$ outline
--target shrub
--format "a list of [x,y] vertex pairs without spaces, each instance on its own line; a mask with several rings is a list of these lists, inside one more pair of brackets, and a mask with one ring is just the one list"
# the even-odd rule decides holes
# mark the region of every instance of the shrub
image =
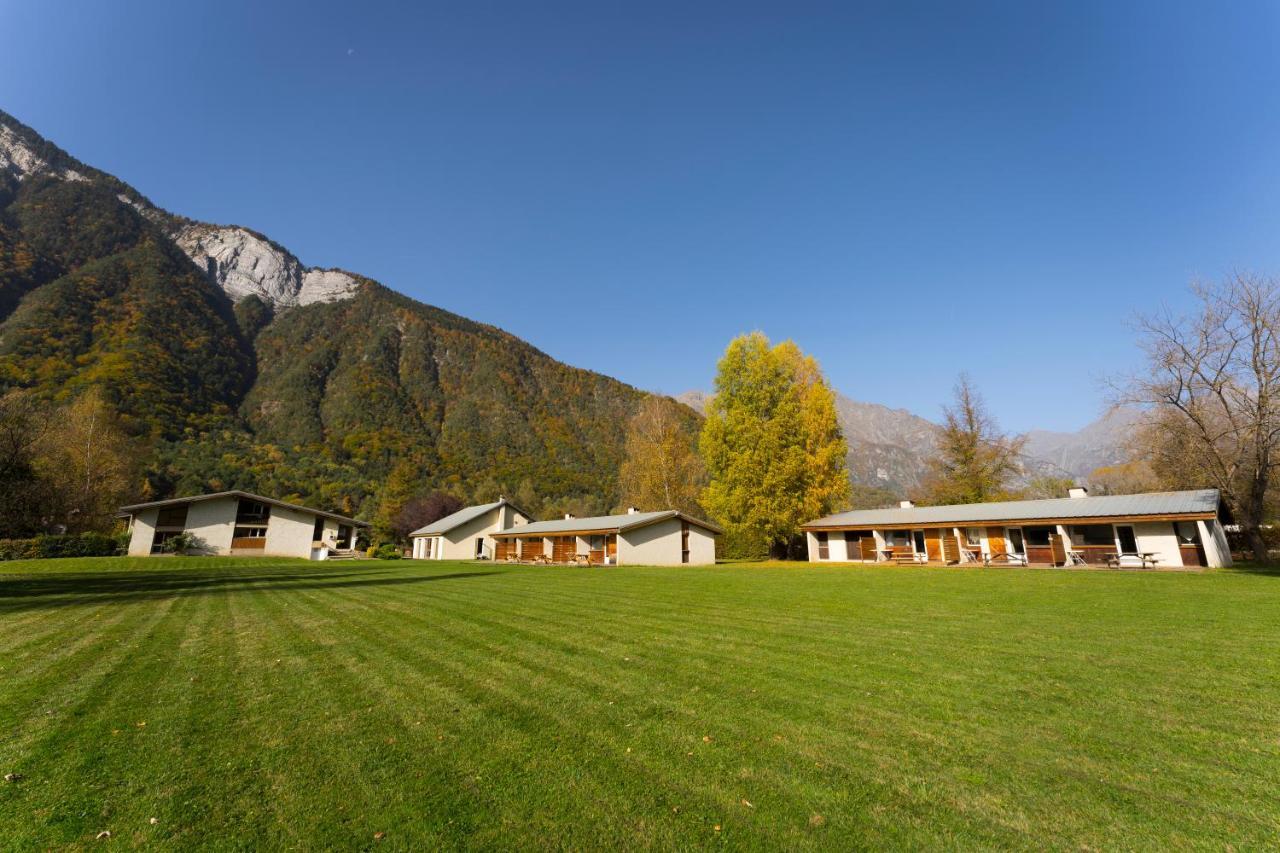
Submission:
[[177,535],[171,537],[164,542],[163,548],[166,553],[181,555],[187,555],[204,551],[207,545],[202,539],[187,531],[185,531]]
[[116,556],[124,553],[126,540],[123,536],[96,532],[88,532],[77,534],[43,535],[26,539],[0,539],[0,561],[28,559],[41,559],[71,557]]
[[401,559],[402,555],[399,548],[395,545],[391,543],[385,543],[375,548],[370,549],[370,555],[378,559],[390,560]]

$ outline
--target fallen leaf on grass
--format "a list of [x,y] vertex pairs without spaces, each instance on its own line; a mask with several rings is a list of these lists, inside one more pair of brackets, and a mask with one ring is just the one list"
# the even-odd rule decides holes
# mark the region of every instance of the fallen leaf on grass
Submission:
[[8,773],[3,777],[5,782],[16,783],[21,781],[25,778],[22,774],[16,773]]
[[158,824],[159,822],[158,818],[154,817],[153,817],[149,819],[149,823],[154,826]]
[[741,800],[741,804],[745,807],[750,808],[754,808],[753,804],[744,798]]
[[95,837],[98,840],[110,839],[112,837],[112,833],[108,830],[105,830],[98,833]]
[[714,831],[718,832],[721,831],[721,825],[717,823],[714,827]]
[[809,826],[816,828],[825,825],[826,821],[822,815],[815,813],[809,818]]
[[712,738],[709,736],[705,736],[704,735],[703,740],[704,743],[708,743],[712,742]]
[[373,834],[374,841],[379,841],[385,838],[386,833],[382,831],[378,831]]

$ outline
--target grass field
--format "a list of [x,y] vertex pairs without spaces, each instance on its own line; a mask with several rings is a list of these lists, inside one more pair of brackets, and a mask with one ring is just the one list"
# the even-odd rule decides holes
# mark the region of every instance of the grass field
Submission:
[[1198,574],[777,566],[589,569],[380,562],[321,565],[278,560],[152,558],[0,564],[0,772],[23,777],[0,785],[0,847],[18,849],[111,844],[230,848],[651,847],[1053,847],[1057,848],[1270,847],[1280,838],[1280,577],[1236,571]]

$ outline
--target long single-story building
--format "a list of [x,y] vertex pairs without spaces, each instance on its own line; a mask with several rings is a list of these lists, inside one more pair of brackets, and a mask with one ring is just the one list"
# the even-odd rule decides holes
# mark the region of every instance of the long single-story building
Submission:
[[1085,488],[1072,488],[1067,498],[919,507],[906,500],[897,508],[850,511],[829,516],[804,524],[810,562],[834,561],[1001,565],[1097,565],[1159,567],[1201,566],[1231,566],[1231,556],[1222,525],[1222,506],[1217,489],[1091,497]]
[[241,491],[227,491],[123,506],[119,513],[127,518],[131,535],[128,553],[133,557],[164,553],[166,541],[182,533],[192,534],[196,541],[196,552],[217,555],[261,555],[326,559],[332,552],[348,552],[354,547],[356,532],[369,524],[342,515],[293,504]]
[[715,538],[723,532],[714,525],[675,510],[643,512],[631,508],[626,514],[581,518],[569,516],[559,520],[534,522],[509,528],[495,534],[495,560],[543,560],[559,563],[579,562],[594,565],[658,565],[711,564],[715,563]]
[[532,519],[529,515],[500,495],[499,501],[465,508],[414,531],[411,535],[413,558],[442,560],[495,559],[494,533],[529,523]]

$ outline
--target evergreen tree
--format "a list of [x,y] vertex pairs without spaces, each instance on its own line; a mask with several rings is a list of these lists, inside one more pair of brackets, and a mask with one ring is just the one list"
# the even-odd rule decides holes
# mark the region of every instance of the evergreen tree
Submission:
[[732,340],[718,366],[715,396],[710,402],[699,444],[710,479],[701,499],[704,507],[726,528],[725,553],[735,556],[784,555],[804,522],[828,513],[848,500],[849,484],[845,463],[847,447],[836,420],[833,394],[814,359],[803,354],[791,340],[773,347],[762,333],[754,332]]
[[961,504],[1011,499],[1010,480],[1021,471],[1020,457],[1026,440],[1023,436],[1009,436],[1001,432],[993,417],[988,412],[984,401],[966,374],[962,374],[954,390],[955,397],[952,404],[944,408],[944,422],[939,436],[937,454],[931,461],[925,483],[926,499],[932,504]]

